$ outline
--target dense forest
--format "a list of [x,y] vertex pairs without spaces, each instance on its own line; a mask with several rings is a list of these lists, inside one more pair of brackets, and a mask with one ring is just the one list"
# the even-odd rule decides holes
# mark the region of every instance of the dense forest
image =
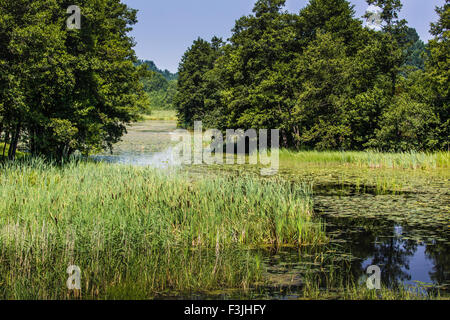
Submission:
[[173,98],[176,92],[178,74],[174,74],[167,70],[160,70],[153,61],[144,60],[139,60],[136,66],[145,65],[150,72],[149,75],[142,78],[142,82],[144,85],[144,90],[147,94],[149,98],[149,111],[154,110],[160,110],[173,109]]
[[236,21],[231,38],[226,41],[215,37],[209,42],[198,38],[183,56],[179,69],[178,88],[174,103],[178,113],[180,127],[192,127],[195,120],[202,120],[207,127],[220,129],[231,128],[280,128],[283,146],[301,149],[317,149],[352,150],[375,149],[386,151],[449,149],[449,41],[450,5],[448,0],[444,6],[436,9],[440,20],[431,25],[431,32],[434,38],[426,44],[422,42],[414,29],[408,26],[407,21],[397,18],[402,6],[400,0],[367,0],[368,4],[378,5],[382,11],[383,30],[377,31],[364,27],[363,22],[356,18],[353,6],[347,0],[313,0],[297,14],[284,11],[285,0],[257,0],[251,15],[245,16]]
[[177,74],[159,70],[152,61],[137,61],[129,33],[136,22],[136,12],[118,0],[76,1],[82,12],[81,29],[66,29],[66,9],[72,4],[66,0],[0,0],[0,156],[14,159],[19,145],[30,154],[62,158],[78,150],[85,155],[114,146],[126,131],[126,125],[140,119],[140,115],[152,110],[176,108],[180,127],[192,127],[194,120],[202,120],[207,128],[280,128],[283,147],[306,149],[362,150],[371,148],[386,151],[423,150],[447,150],[449,146],[449,43],[450,5],[448,0],[443,7],[436,9],[440,19],[431,25],[432,39],[426,45],[398,14],[402,7],[400,0],[370,0],[366,2],[382,7],[383,31],[375,31],[363,26],[363,22],[356,18],[352,5],[347,0],[312,0],[298,14],[284,11],[285,0],[257,0],[252,13],[237,20],[230,38],[226,41],[215,37],[210,41],[197,39],[183,56]]

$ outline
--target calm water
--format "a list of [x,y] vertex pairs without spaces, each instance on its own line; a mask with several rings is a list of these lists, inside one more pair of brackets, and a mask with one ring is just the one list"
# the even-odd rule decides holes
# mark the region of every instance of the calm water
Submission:
[[[348,168],[326,168],[322,167],[286,168],[282,167],[279,174],[295,183],[301,180],[314,181],[314,195],[315,211],[320,214],[326,223],[326,231],[331,240],[329,244],[315,248],[307,247],[297,250],[283,250],[276,252],[262,252],[267,269],[266,276],[273,285],[255,293],[255,297],[267,296],[273,298],[296,298],[296,290],[302,287],[307,279],[316,282],[319,287],[329,287],[330,283],[364,282],[367,276],[365,271],[369,265],[378,265],[381,269],[381,280],[386,286],[393,287],[398,283],[424,288],[428,287],[441,289],[441,294],[448,295],[450,287],[450,184],[448,172],[437,170],[432,172],[391,170],[360,170]],[[95,159],[108,162],[150,166],[164,170],[174,165],[171,154],[173,130],[177,127],[173,121],[147,121],[132,126],[121,143],[117,144],[113,154],[96,155]],[[379,179],[396,182],[399,186],[396,190],[389,190],[378,195],[374,186]],[[210,168],[197,168],[197,172],[210,174]],[[188,298],[203,298],[205,295],[193,295]],[[211,297],[223,296],[219,294]]]

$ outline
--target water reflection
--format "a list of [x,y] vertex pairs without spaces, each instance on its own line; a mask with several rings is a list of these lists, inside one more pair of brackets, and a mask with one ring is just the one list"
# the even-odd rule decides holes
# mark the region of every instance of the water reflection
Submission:
[[396,222],[371,219],[359,219],[327,217],[329,234],[334,235],[333,240],[339,242],[343,252],[347,252],[356,258],[351,263],[352,274],[356,278],[364,278],[368,265],[378,265],[381,269],[381,280],[383,284],[394,289],[399,283],[413,286],[422,283],[434,284],[443,289],[449,285],[450,279],[448,258],[449,254],[447,244],[441,241],[421,242],[409,238],[410,227],[394,224]]
[[408,234],[408,230],[391,222],[371,220],[363,221],[359,219],[340,219],[327,217],[328,224],[327,231],[333,238],[330,244],[319,247],[305,247],[298,250],[282,250],[278,252],[266,255],[265,263],[268,267],[266,276],[272,284],[269,288],[265,288],[264,295],[279,298],[301,296],[303,288],[307,285],[314,285],[321,289],[331,292],[347,286],[351,287],[356,284],[364,284],[367,277],[366,270],[369,265],[378,265],[381,269],[381,281],[384,286],[395,289],[400,284],[413,288],[424,293],[427,289],[435,293],[439,287],[441,295],[448,295],[450,280],[448,255],[448,245],[442,242],[422,243],[405,238]]

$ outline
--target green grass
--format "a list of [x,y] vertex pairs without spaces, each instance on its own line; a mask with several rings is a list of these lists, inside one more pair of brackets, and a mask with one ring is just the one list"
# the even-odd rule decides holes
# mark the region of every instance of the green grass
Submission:
[[450,152],[425,153],[419,152],[391,153],[384,153],[372,151],[361,152],[353,151],[347,151],[343,152],[337,151],[293,151],[284,149],[280,151],[280,160],[283,165],[294,167],[306,163],[310,163],[322,165],[334,164],[351,165],[368,168],[414,169],[450,168]]
[[154,120],[177,121],[177,119],[176,110],[152,110],[150,115],[145,115],[147,114],[142,115],[142,119],[145,120]]
[[236,178],[226,176],[193,181],[181,173],[160,173],[148,168],[80,162],[72,162],[58,167],[36,159],[23,162],[0,164],[0,299],[59,299],[68,297],[65,282],[68,276],[65,271],[70,264],[78,265],[82,271],[82,298],[147,298],[170,292],[179,293],[227,288],[248,289],[261,281],[262,267],[257,254],[249,254],[249,248],[258,248],[322,243],[326,241],[322,224],[313,216],[310,186],[303,184],[294,185],[280,181],[266,181],[244,176]]
[[304,285],[300,292],[300,299],[331,300],[435,300],[448,299],[447,295],[441,296],[441,291],[426,284],[417,283],[415,286],[396,283],[391,287],[381,284],[381,289],[369,289],[366,284],[367,279],[367,275],[363,275],[359,279],[353,278],[345,278],[342,268],[346,269],[346,267],[332,262],[332,265],[327,266],[327,271],[324,275],[318,272],[312,272],[306,273],[303,279]]
[[[305,182],[305,171],[297,170],[312,163],[313,184],[319,175],[337,182],[338,191],[345,193],[352,191],[361,192],[372,186],[376,194],[396,194],[404,189],[402,176],[409,177],[411,173],[425,175],[432,171],[405,171],[391,169],[420,169],[448,168],[449,153],[425,154],[385,154],[366,152],[296,152],[280,150],[281,166],[293,168],[295,174],[262,179],[245,171],[203,174],[197,177],[178,171],[157,171],[149,168],[78,161],[74,161],[58,166],[36,159],[25,159],[11,163],[6,161],[0,164],[0,299],[58,299],[73,298],[66,287],[66,268],[73,264],[80,266],[82,273],[82,299],[144,299],[161,296],[190,296],[193,291],[197,294],[231,290],[244,296],[260,286],[265,287],[268,281],[261,252],[287,246],[317,245],[327,242],[323,223],[313,212],[312,184]],[[385,288],[376,292],[353,284],[335,283],[326,289],[317,287],[318,280],[305,278],[305,286],[298,294],[304,298],[333,299],[430,299],[407,290],[394,290]],[[373,174],[355,178],[355,170]]]
[[308,282],[308,285],[303,289],[302,294],[303,295],[302,299],[327,300],[408,300],[448,300],[446,296],[441,296],[439,292],[435,293],[425,293],[425,291],[418,287],[410,287],[400,286],[394,289],[383,286],[379,290],[368,289],[365,284],[355,285],[356,284],[326,289],[317,288],[314,282]]

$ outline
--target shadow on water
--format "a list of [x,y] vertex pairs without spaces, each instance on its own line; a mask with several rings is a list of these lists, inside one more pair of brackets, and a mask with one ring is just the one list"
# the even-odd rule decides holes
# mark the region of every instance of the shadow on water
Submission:
[[[338,218],[327,216],[327,233],[331,238],[331,243],[322,246],[302,247],[298,249],[281,249],[275,252],[259,251],[263,258],[266,269],[264,276],[267,282],[245,296],[260,299],[291,299],[304,298],[304,291],[306,287],[314,287],[321,291],[334,292],[339,299],[339,290],[357,285],[365,285],[367,278],[367,266],[376,265],[381,268],[381,282],[383,286],[392,289],[398,289],[400,285],[416,292],[437,294],[439,288],[440,296],[448,296],[450,288],[450,254],[448,241],[433,241],[419,242],[409,237],[410,232],[414,230],[407,226],[403,227],[394,222],[381,219],[347,218]],[[230,298],[239,298],[243,294],[239,292],[228,292],[224,291],[216,294],[197,294],[186,296],[184,298],[209,298],[213,299]],[[445,239],[449,240],[448,233]]]

